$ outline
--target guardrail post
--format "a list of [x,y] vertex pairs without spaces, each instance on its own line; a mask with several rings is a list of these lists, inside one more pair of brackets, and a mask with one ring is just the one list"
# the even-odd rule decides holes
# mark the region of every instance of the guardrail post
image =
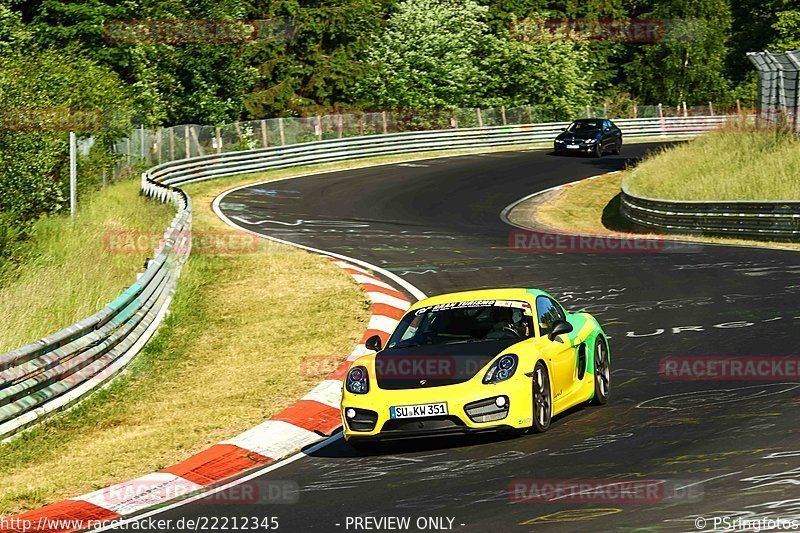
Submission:
[[69,166],[70,178],[70,216],[74,218],[76,213],[77,191],[77,164],[76,160],[77,156],[77,145],[75,132],[71,131],[69,133],[69,152],[70,162]]
[[216,126],[215,131],[215,137],[216,153],[222,153],[222,149],[221,128]]
[[279,131],[280,141],[282,146],[286,144],[285,141],[284,120],[282,117],[278,119],[279,123]]
[[146,149],[145,148],[145,138],[144,127],[142,123],[140,126],[140,161],[145,162]]
[[477,107],[479,108],[476,108],[476,113],[478,125],[478,127],[483,127],[483,123],[482,116],[481,108]]
[[269,146],[266,120],[262,119],[260,124],[261,128],[262,140],[262,146],[263,148],[267,148]]

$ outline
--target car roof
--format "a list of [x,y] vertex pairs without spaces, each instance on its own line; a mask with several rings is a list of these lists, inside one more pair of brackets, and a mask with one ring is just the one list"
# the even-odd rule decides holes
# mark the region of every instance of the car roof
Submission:
[[484,289],[443,294],[423,299],[413,304],[409,310],[413,310],[432,305],[469,301],[482,300],[513,300],[528,301],[532,302],[539,295],[551,296],[545,292],[538,289],[527,288],[498,288],[496,289]]

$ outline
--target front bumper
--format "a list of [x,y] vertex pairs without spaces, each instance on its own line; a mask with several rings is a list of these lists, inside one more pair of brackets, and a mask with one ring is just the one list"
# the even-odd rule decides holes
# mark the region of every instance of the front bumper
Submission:
[[[357,396],[344,390],[341,410],[345,439],[350,440],[377,440],[455,434],[466,434],[480,432],[523,428],[531,426],[532,400],[531,380],[519,372],[513,378],[497,384],[485,385],[478,380],[454,385],[417,389],[385,390],[374,387],[366,394]],[[448,415],[427,417],[392,419],[390,415],[390,408],[394,406],[416,405],[445,402],[448,409]],[[495,400],[503,396],[506,405],[502,408],[496,405]],[[348,409],[352,409],[351,413],[357,416],[347,417]]]
[[579,148],[573,149],[568,149],[565,144],[554,143],[554,152],[561,154],[578,153],[589,153],[594,152],[596,144],[580,144]]

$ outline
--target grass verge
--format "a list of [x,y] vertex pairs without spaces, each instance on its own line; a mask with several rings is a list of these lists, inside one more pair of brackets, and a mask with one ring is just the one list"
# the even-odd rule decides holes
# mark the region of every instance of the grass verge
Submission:
[[[244,246],[250,253],[221,253],[232,248],[215,250],[214,245],[197,246],[185,267],[166,323],[120,378],[70,411],[0,445],[0,515],[13,514],[158,470],[259,423],[289,405],[319,382],[323,375],[302,371],[304,358],[349,354],[366,325],[370,309],[361,289],[343,270],[313,255],[256,238],[257,250]],[[234,232],[211,212],[210,202],[222,191],[245,180],[225,180],[186,186],[194,204],[194,233],[200,239],[203,232]]]
[[[612,236],[624,236],[642,238],[647,238],[649,234],[632,231],[629,224],[619,213],[619,195],[624,173],[614,173],[580,181],[565,188],[551,198],[540,201],[535,197],[518,205],[509,216],[511,221],[524,227],[532,227],[536,223],[569,232]],[[800,244],[794,243],[760,241],[707,236],[660,234],[650,234],[650,236],[665,239],[722,244],[754,246],[800,251]]]
[[706,134],[689,143],[684,143],[650,155],[626,179],[626,185],[631,193],[640,196],[677,200],[800,200],[800,140],[794,135],[773,130],[753,130],[747,131],[728,129]]
[[135,280],[135,273],[141,271],[145,259],[152,254],[152,250],[129,250],[130,253],[112,254],[107,250],[107,237],[113,233],[132,231],[163,232],[175,214],[174,207],[149,201],[139,196],[139,180],[130,180],[115,184],[81,199],[77,217],[73,220],[64,216],[45,217],[34,224],[30,239],[21,244],[15,253],[14,261],[6,264],[0,276],[0,353],[11,350],[54,332],[94,313],[116,297]]

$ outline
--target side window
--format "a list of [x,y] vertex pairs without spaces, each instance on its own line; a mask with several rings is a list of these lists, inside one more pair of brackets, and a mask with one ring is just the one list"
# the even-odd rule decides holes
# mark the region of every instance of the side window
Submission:
[[536,300],[536,309],[541,335],[543,336],[547,335],[551,331],[553,323],[559,320],[565,320],[565,316],[559,305],[553,300],[545,296],[539,296]]

